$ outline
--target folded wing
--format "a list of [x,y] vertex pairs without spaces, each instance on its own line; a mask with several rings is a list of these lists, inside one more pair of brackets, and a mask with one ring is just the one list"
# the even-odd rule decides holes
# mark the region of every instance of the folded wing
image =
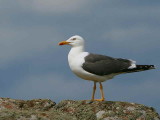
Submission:
[[89,54],[89,55],[85,57],[85,61],[82,66],[83,69],[90,73],[102,76],[111,74],[116,73],[121,73],[128,70],[127,69],[132,66],[132,61],[127,59],[115,58],[114,58],[107,56],[95,54]]

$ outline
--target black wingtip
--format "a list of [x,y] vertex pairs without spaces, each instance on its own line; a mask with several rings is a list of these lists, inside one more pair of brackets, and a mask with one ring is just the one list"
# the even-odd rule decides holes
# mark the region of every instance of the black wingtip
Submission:
[[141,66],[140,64],[141,67],[147,70],[148,68],[148,70],[152,69],[156,69],[154,65],[143,65]]

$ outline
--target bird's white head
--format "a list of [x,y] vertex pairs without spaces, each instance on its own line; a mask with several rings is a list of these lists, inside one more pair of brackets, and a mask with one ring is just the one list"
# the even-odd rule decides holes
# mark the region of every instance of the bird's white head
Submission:
[[71,45],[73,47],[80,46],[84,46],[84,39],[80,36],[76,35],[71,37],[68,39],[68,40],[60,42],[59,45]]

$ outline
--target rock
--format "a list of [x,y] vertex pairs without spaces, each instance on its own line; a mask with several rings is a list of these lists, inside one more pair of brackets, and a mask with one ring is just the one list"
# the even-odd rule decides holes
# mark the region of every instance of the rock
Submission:
[[152,107],[148,107],[140,104],[124,102],[120,102],[106,101],[102,102],[94,101],[96,102],[86,101],[82,101],[64,100],[57,104],[54,102],[48,99],[44,99],[24,100],[18,100],[7,98],[0,98],[0,120],[160,120],[160,117]]

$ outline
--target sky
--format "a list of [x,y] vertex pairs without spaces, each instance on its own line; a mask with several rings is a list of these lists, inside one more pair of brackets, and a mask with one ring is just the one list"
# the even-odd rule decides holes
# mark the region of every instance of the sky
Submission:
[[[56,0],[1,0],[0,3],[0,97],[7,97],[17,99],[50,99],[58,103],[62,100],[66,99],[79,100],[87,100],[91,99],[93,83],[94,82],[83,80],[74,75],[71,71],[68,65],[67,56],[71,46],[58,46],[58,42],[65,40],[74,35],[81,35],[85,40],[86,44],[85,46],[87,51],[94,53],[106,55],[118,58],[125,58],[137,61],[137,64],[151,64],[156,65],[156,69],[137,73],[119,75],[114,78],[103,83],[106,100],[113,101],[120,101],[133,102],[154,107],[160,114],[160,74],[159,70],[160,66],[160,53],[159,55],[160,47],[160,1],[158,0],[150,1],[152,0],[105,0],[62,0],[64,1]],[[97,88],[96,97],[97,98],[101,97],[99,91]]]

